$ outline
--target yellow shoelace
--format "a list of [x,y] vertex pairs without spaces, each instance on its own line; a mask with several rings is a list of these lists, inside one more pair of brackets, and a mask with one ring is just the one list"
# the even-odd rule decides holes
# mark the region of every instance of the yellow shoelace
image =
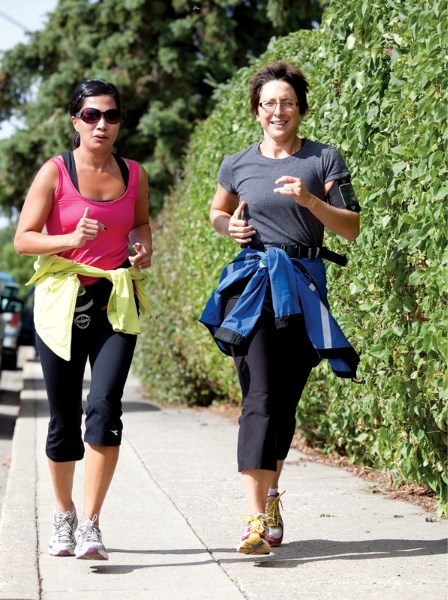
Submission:
[[285,492],[284,490],[282,493],[276,496],[272,499],[268,498],[266,502],[266,514],[268,521],[268,525],[271,527],[277,527],[279,523],[280,511],[279,504],[283,508],[281,501],[281,497]]
[[261,513],[257,514],[251,514],[245,513],[240,516],[240,520],[245,522],[249,525],[250,524],[252,530],[257,533],[263,533],[265,529],[267,518],[267,516]]

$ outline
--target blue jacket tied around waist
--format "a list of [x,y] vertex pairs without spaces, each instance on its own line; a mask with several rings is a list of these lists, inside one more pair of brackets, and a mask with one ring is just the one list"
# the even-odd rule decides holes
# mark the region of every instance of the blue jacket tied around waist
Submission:
[[[289,257],[283,249],[270,247],[263,251],[246,249],[239,253],[231,263],[224,268],[218,286],[208,301],[199,320],[208,328],[221,351],[228,355],[232,355],[232,347],[237,348],[249,338],[262,312],[265,298],[270,287],[272,297],[272,304],[277,328],[287,327],[298,315],[303,315],[306,331],[311,342],[321,359],[328,358],[331,366],[337,376],[347,378],[355,378],[359,357],[344,335],[341,329],[329,311],[326,294],[325,271],[322,259],[302,260]],[[224,293],[231,286],[242,279],[247,279],[246,287],[229,314],[224,319]]]

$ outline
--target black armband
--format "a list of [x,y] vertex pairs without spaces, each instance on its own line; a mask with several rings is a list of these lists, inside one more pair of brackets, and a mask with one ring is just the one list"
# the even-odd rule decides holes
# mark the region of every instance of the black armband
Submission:
[[327,198],[331,201],[339,202],[342,197],[342,200],[346,209],[356,212],[360,212],[361,208],[359,204],[352,185],[350,181],[350,177],[349,176],[334,181],[329,191]]

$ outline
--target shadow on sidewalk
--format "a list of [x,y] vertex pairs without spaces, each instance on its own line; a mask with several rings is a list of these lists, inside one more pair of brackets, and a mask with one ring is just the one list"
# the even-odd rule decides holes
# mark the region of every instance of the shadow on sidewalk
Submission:
[[16,415],[0,414],[0,440],[12,440],[14,432],[16,420]]
[[13,436],[20,403],[20,392],[18,391],[0,389],[0,440],[12,440]]
[[[91,567],[91,572],[95,574],[128,574],[134,571],[149,568],[155,568],[199,566],[213,562],[222,564],[252,561],[257,568],[266,568],[289,569],[311,562],[342,560],[362,560],[400,558],[445,554],[448,540],[443,538],[438,540],[415,540],[383,539],[359,541],[311,540],[306,540],[283,545],[279,548],[274,548],[272,554],[265,556],[242,556],[237,554],[234,548],[223,548],[207,550],[187,549],[176,549],[171,551],[116,549],[109,549],[110,553],[148,555],[176,555],[203,554],[207,557],[212,556],[203,561],[170,563],[156,563],[127,565],[96,565]],[[219,554],[234,554],[235,558],[213,558],[214,553]]]
[[10,406],[14,407],[19,406],[20,402],[20,391],[0,388],[0,406]]
[[[156,412],[162,410],[161,408],[156,405],[150,404],[146,402],[127,401],[123,403],[123,414],[134,412]],[[41,399],[33,399],[32,401],[37,408],[38,413],[41,418],[49,415],[48,401],[45,397]],[[35,418],[35,413],[26,414],[28,413],[21,413],[21,417],[28,417]],[[82,403],[83,412],[85,415],[87,404],[84,399]],[[23,399],[21,404],[24,404],[31,401]],[[3,419],[3,414],[0,418]]]
[[[293,542],[274,549],[274,555],[271,554],[272,560],[262,562],[257,566],[267,568],[293,568],[311,562],[342,560],[362,560],[399,558],[403,559],[410,557],[446,554],[447,538],[436,540],[370,539],[362,541],[312,540]],[[225,559],[221,562],[231,562]]]
[[129,564],[123,565],[112,564],[104,565],[96,565],[91,567],[91,573],[96,574],[108,575],[113,574],[128,574],[138,570],[152,568],[157,568],[197,566],[201,567],[207,564],[217,563],[205,547],[204,549],[173,549],[172,551],[160,550],[142,550],[114,549],[108,549],[109,553],[126,554],[151,555],[178,555],[182,556],[189,555],[203,555],[205,560],[198,560],[193,562],[163,563],[154,563],[130,565]]

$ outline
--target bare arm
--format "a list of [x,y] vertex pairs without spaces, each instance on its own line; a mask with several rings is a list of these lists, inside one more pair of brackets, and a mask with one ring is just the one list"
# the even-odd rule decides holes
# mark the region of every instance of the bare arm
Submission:
[[49,255],[73,248],[82,247],[87,241],[95,238],[100,231],[106,229],[99,221],[89,218],[89,209],[86,208],[73,232],[59,235],[48,235],[42,232],[53,205],[53,198],[58,182],[58,175],[57,166],[48,161],[38,172],[30,187],[21,212],[14,240],[14,248],[19,255]]
[[149,209],[148,202],[149,188],[147,175],[144,169],[140,165],[139,170],[139,187],[138,196],[135,207],[134,227],[129,234],[129,239],[136,253],[135,255],[129,258],[132,265],[138,268],[146,268],[151,266],[152,244],[152,238],[151,229],[149,223]]
[[239,200],[237,196],[226,191],[219,183],[210,210],[210,219],[213,226],[219,234],[231,237],[235,241],[241,244],[250,242],[255,232],[252,226],[248,226],[247,221],[241,218],[246,204],[244,201],[239,204]]
[[[358,237],[360,230],[360,218],[358,213],[342,208],[333,207],[310,193],[299,178],[285,176],[278,179],[275,183],[280,184],[281,182],[284,186],[274,189],[275,192],[292,197],[299,205],[306,208],[330,230],[334,233],[343,237],[350,241],[354,241]],[[328,193],[334,182],[333,181],[325,183],[325,192]]]

